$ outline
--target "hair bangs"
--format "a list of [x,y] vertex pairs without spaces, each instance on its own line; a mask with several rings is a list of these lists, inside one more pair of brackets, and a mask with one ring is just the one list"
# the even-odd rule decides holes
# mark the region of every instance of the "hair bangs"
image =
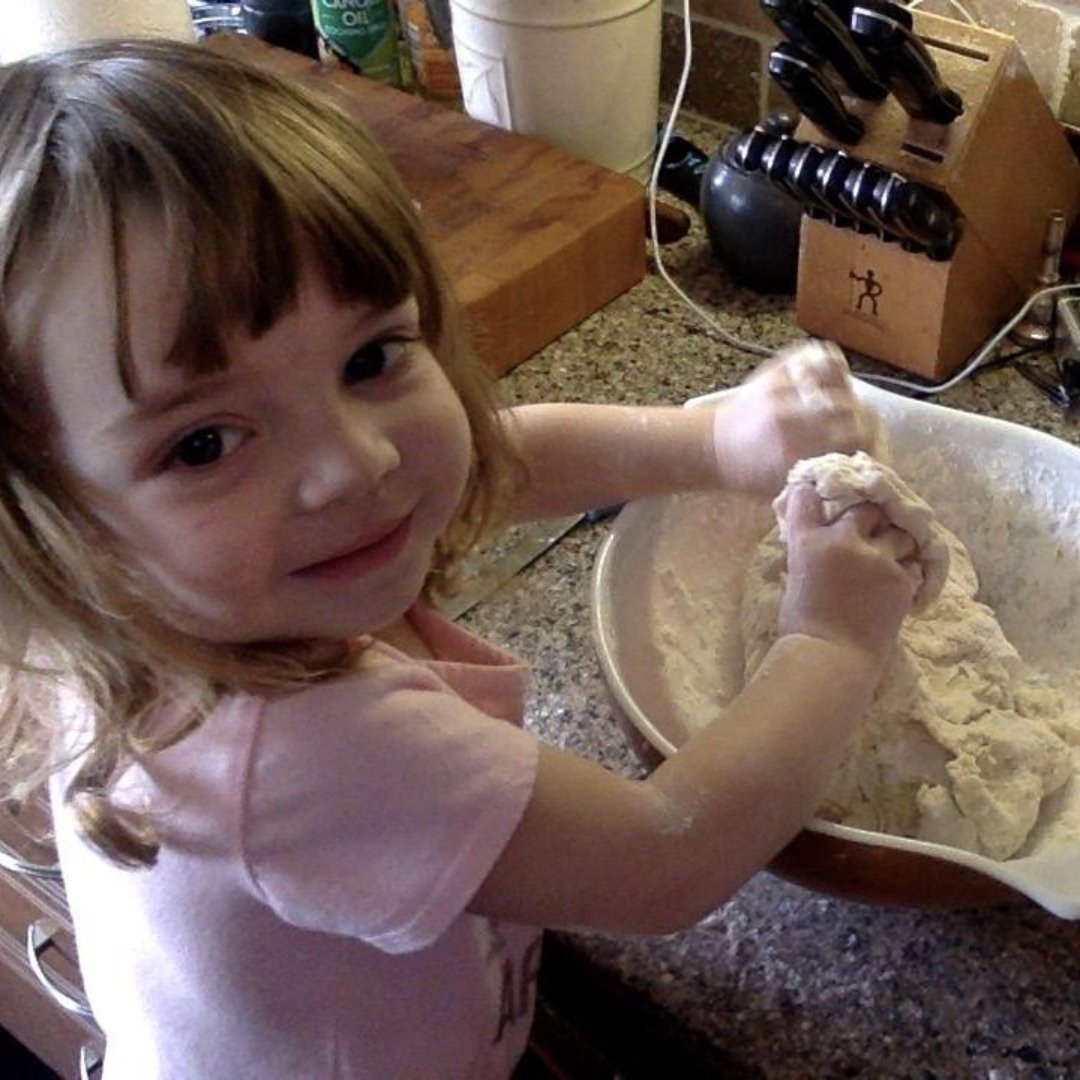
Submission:
[[231,92],[209,97],[196,70],[178,72],[167,92],[128,47],[106,57],[84,49],[85,62],[66,74],[65,98],[56,113],[49,138],[35,231],[46,239],[51,261],[62,257],[73,236],[103,235],[113,248],[118,365],[124,386],[131,385],[132,365],[128,344],[127,273],[124,236],[133,209],[141,207],[161,215],[162,249],[174,263],[181,292],[176,338],[166,360],[193,375],[209,374],[228,365],[223,335],[238,325],[257,338],[295,303],[302,275],[315,266],[336,296],[389,308],[416,294],[425,331],[436,342],[442,331],[441,295],[428,270],[429,260],[416,211],[396,175],[355,122],[305,90],[209,55],[188,57],[191,68],[212,67]]
[[[314,268],[341,301],[361,301],[389,309],[415,293],[421,305],[422,323],[438,337],[442,321],[440,295],[426,272],[417,226],[410,213],[397,200],[373,197],[370,178],[350,176],[344,168],[328,178],[305,162],[292,169],[272,140],[257,157],[238,157],[231,147],[222,147],[213,193],[170,169],[158,172],[145,194],[164,219],[165,241],[178,266],[182,296],[177,336],[166,360],[197,376],[220,370],[229,363],[224,344],[225,331],[240,326],[253,337],[260,337],[296,302],[301,276]],[[117,282],[125,281],[123,266],[117,265]],[[116,259],[122,260],[122,246],[116,246]],[[124,298],[117,297],[119,316]]]

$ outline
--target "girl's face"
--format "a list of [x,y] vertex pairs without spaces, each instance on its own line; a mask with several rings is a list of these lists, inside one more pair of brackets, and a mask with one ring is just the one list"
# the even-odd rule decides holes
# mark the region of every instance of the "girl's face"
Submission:
[[336,638],[380,630],[397,620],[417,598],[429,569],[434,543],[459,506],[470,464],[470,430],[462,404],[420,334],[418,309],[411,299],[391,311],[337,301],[312,269],[303,276],[296,305],[257,340],[236,327],[225,336],[230,363],[223,372],[195,377],[162,362],[175,335],[179,304],[178,276],[162,243],[160,221],[146,214],[131,219],[128,234],[131,342],[136,384],[131,398],[121,388],[115,356],[111,261],[104,243],[75,252],[37,310],[45,387],[57,426],[58,451],[125,555],[142,574],[168,622],[205,640],[235,644],[303,637]]

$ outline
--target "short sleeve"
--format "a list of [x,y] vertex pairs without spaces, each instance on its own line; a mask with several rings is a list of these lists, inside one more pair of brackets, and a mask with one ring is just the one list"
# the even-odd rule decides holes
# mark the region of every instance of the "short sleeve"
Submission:
[[317,686],[266,705],[253,738],[246,780],[242,834],[247,867],[260,895],[285,921],[303,928],[358,937],[387,952],[407,952],[431,944],[463,912],[518,825],[535,784],[538,742],[513,724],[482,713],[421,665],[382,661],[360,676]]

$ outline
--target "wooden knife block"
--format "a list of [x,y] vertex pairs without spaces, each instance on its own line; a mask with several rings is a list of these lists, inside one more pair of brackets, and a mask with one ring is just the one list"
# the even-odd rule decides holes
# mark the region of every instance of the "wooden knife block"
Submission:
[[[915,29],[934,57],[944,80],[962,95],[965,112],[948,127],[911,119],[892,95],[880,104],[847,101],[865,123],[866,133],[858,144],[844,148],[856,159],[873,161],[947,195],[962,214],[963,233],[952,259],[939,263],[887,241],[804,216],[801,227],[797,299],[797,322],[808,332],[935,381],[955,371],[1022,304],[1036,286],[1041,267],[1048,214],[1060,209],[1070,226],[1080,208],[1080,167],[1012,37],[915,11]],[[834,149],[841,146],[804,118],[795,136]]]
[[364,125],[390,157],[415,201],[469,323],[478,354],[498,375],[506,372],[641,280],[645,273],[645,191],[638,181],[573,156],[549,144],[484,124],[449,108],[242,35],[223,33],[208,38],[204,47],[298,79],[333,98],[349,114]]

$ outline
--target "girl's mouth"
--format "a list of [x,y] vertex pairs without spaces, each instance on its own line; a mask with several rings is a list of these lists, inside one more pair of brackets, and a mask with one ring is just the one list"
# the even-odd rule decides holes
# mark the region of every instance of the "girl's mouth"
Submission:
[[405,547],[411,531],[412,519],[411,513],[393,524],[375,540],[367,541],[330,558],[313,563],[293,572],[295,576],[308,579],[342,580],[363,575],[378,569],[393,561]]

